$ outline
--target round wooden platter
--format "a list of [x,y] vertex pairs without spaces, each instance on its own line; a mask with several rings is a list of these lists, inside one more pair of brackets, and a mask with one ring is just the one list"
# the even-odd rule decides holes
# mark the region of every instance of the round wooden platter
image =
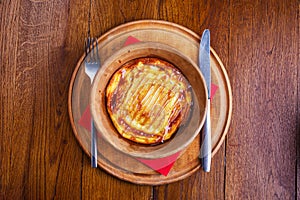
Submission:
[[[198,157],[200,150],[200,133],[195,139],[180,155],[174,164],[167,176],[162,175],[140,162],[136,159],[119,152],[100,138],[98,140],[98,165],[109,173],[123,180],[138,184],[153,185],[159,185],[174,182],[185,178],[189,176],[200,168],[200,162]],[[164,21],[154,20],[142,20],[128,23],[117,27],[109,31],[98,39],[100,59],[103,62],[116,51],[122,48],[129,37],[133,37],[141,41],[146,41],[159,42],[174,47],[189,57],[196,63],[198,63],[198,53],[200,36],[188,29],[180,25]],[[220,59],[211,47],[211,61],[212,83],[218,87],[211,103],[212,144],[212,157],[217,152],[224,140],[230,124],[232,109],[232,94],[229,79],[225,69]],[[89,105],[90,88],[91,86],[90,81],[84,71],[84,54],[78,62],[73,74],[70,84],[68,106],[70,119],[75,136],[84,151],[90,156],[90,134],[88,130],[78,123]]]

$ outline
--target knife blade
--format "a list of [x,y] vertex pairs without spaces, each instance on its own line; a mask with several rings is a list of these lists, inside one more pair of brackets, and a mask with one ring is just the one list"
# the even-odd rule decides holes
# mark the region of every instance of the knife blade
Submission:
[[210,112],[210,108],[211,86],[211,78],[210,57],[210,31],[207,29],[205,29],[202,35],[200,43],[199,52],[199,63],[200,71],[201,71],[203,75],[207,86],[208,96],[208,102],[207,115],[206,115],[204,124],[202,130],[202,143],[199,158],[201,159],[202,163],[203,170],[206,172],[210,172],[211,162],[211,129]]

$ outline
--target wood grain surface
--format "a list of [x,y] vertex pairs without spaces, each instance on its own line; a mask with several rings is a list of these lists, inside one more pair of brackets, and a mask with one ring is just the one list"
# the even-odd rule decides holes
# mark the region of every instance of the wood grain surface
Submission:
[[[1,86],[0,107],[0,199],[295,199],[300,197],[300,149],[300,117],[299,15],[300,3],[296,0],[242,0],[209,1],[199,0],[182,1],[178,0],[119,0],[113,1],[97,0],[91,0],[45,1],[22,0],[18,1],[0,0],[0,82]],[[216,51],[223,62],[231,81],[233,96],[233,106],[232,121],[226,140],[212,160],[212,169],[210,173],[199,171],[184,180],[161,186],[146,186],[133,184],[117,179],[101,169],[90,168],[90,160],[80,147],[74,136],[69,119],[67,106],[69,82],[76,64],[83,52],[83,42],[89,27],[93,36],[99,36],[118,25],[140,19],[159,19],[177,23],[183,25],[199,34],[207,27],[211,32],[211,45]]]

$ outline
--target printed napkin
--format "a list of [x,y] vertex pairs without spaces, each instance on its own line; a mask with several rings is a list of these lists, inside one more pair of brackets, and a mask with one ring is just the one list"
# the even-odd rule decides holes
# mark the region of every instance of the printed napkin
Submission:
[[[181,151],[178,152],[174,154],[163,158],[155,159],[146,159],[136,158],[137,160],[151,168],[161,174],[165,176],[167,176],[175,162],[178,158],[180,155]],[[91,131],[90,125],[91,123],[91,118],[90,107],[88,106],[85,110],[80,120],[79,119],[79,124],[85,128],[89,131]],[[124,45],[125,46],[139,42],[141,41],[136,38],[131,36],[129,36],[125,42]],[[213,97],[216,92],[218,88],[218,86],[213,84],[211,86],[211,97]],[[102,137],[100,136],[98,135],[98,137]]]

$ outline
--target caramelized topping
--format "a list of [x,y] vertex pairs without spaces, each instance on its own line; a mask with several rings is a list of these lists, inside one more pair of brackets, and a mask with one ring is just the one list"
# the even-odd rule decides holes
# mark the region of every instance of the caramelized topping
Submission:
[[117,130],[123,137],[136,142],[146,144],[153,144],[162,142],[168,139],[173,135],[186,117],[187,119],[192,103],[191,86],[181,72],[171,64],[157,58],[140,58],[129,62],[123,65],[112,77],[106,89],[107,109],[113,123]]

